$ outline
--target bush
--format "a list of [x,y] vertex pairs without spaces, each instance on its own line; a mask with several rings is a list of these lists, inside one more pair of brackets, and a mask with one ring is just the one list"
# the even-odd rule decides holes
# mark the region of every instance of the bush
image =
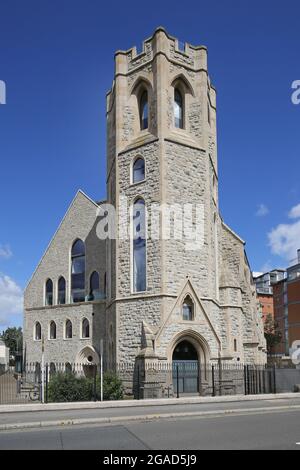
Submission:
[[56,373],[51,377],[48,388],[48,401],[53,402],[62,402],[83,401],[87,401],[91,400],[92,391],[90,382],[84,377],[77,377],[71,373]]
[[[55,373],[50,379],[48,387],[48,401],[52,402],[91,401],[94,400],[94,378],[79,377],[69,372],[65,372],[63,373]],[[123,386],[121,381],[117,375],[112,372],[105,372],[103,378],[103,400],[118,400],[123,399]],[[99,373],[97,374],[96,381],[96,399],[100,401],[101,395],[101,386]]]
[[[103,399],[106,400],[119,400],[123,399],[123,386],[122,382],[118,376],[115,373],[111,372],[106,372],[105,374],[104,372],[103,383]],[[100,382],[99,384],[99,392],[100,390]]]

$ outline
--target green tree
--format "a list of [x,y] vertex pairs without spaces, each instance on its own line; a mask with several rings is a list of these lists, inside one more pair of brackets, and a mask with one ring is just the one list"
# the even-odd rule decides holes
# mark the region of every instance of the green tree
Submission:
[[11,327],[6,329],[6,330],[2,332],[1,338],[5,343],[5,344],[10,350],[10,354],[14,354],[16,352],[22,353],[23,341],[23,336],[22,329],[21,327],[15,328],[17,327]]
[[271,314],[269,314],[266,319],[264,325],[264,335],[266,339],[267,347],[267,352],[269,356],[274,350],[275,346],[281,342],[282,338],[282,334],[280,329],[279,328],[279,324],[273,318]]

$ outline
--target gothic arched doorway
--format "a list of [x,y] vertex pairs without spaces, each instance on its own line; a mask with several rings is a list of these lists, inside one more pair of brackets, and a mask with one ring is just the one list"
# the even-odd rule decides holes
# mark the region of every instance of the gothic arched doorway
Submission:
[[100,361],[99,360],[99,356],[97,352],[94,347],[90,345],[85,347],[77,354],[76,359],[76,364],[78,369],[78,373],[81,370],[86,377],[94,377],[94,375],[97,370]]
[[180,394],[185,393],[199,393],[199,383],[200,379],[199,372],[199,360],[197,350],[191,342],[187,340],[183,340],[174,347],[172,358],[173,372],[173,388],[176,395],[178,390]]

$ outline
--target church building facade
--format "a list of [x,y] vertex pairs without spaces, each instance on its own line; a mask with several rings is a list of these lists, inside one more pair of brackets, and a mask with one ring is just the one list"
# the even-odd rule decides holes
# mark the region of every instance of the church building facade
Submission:
[[[195,361],[204,367],[224,361],[232,363],[261,364],[267,360],[261,315],[243,241],[223,220],[219,212],[216,115],[216,92],[208,76],[206,47],[187,44],[183,47],[161,27],[150,38],[144,41],[142,53],[137,54],[136,48],[115,53],[115,74],[111,90],[107,93],[107,201],[93,201],[81,191],[78,192],[26,288],[24,316],[24,339],[27,362],[41,363],[42,346],[48,364],[64,363],[69,368],[74,363],[99,363],[101,351],[106,370],[124,364],[128,365],[125,381],[128,394],[133,391],[136,366],[171,364],[175,361]],[[110,207],[114,208],[114,230],[110,230],[107,216]]]

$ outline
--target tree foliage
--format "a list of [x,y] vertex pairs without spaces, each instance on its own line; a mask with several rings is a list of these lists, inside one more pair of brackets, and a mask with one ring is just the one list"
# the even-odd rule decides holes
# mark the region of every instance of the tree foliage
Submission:
[[[122,382],[118,376],[115,373],[111,372],[107,372],[104,374],[103,381],[103,399],[106,400],[118,400],[123,399],[123,386]],[[97,394],[100,396],[100,380],[98,380]]]
[[282,335],[278,322],[276,322],[273,318],[271,314],[269,314],[266,319],[264,325],[264,333],[266,340],[267,346],[267,350],[268,354],[271,354],[274,350],[275,346],[280,343],[282,339]]
[[49,383],[48,400],[51,402],[65,402],[84,401],[88,401],[92,399],[92,392],[90,380],[83,377],[77,377],[71,373],[63,373],[59,372],[54,374],[51,378]]
[[22,352],[23,344],[23,336],[22,329],[21,327],[15,328],[17,327],[10,327],[3,331],[1,335],[1,339],[5,342],[5,344],[10,350],[10,354],[13,354],[17,352],[21,353]]
[[[96,389],[94,386],[94,378],[78,377],[74,374],[69,372],[57,372],[51,377],[48,388],[48,401],[53,402],[91,401],[95,399],[100,401],[101,395],[101,387],[100,378],[98,373],[96,379]],[[121,381],[117,375],[112,372],[105,372],[103,378],[103,400],[118,400],[123,398],[123,386]]]

